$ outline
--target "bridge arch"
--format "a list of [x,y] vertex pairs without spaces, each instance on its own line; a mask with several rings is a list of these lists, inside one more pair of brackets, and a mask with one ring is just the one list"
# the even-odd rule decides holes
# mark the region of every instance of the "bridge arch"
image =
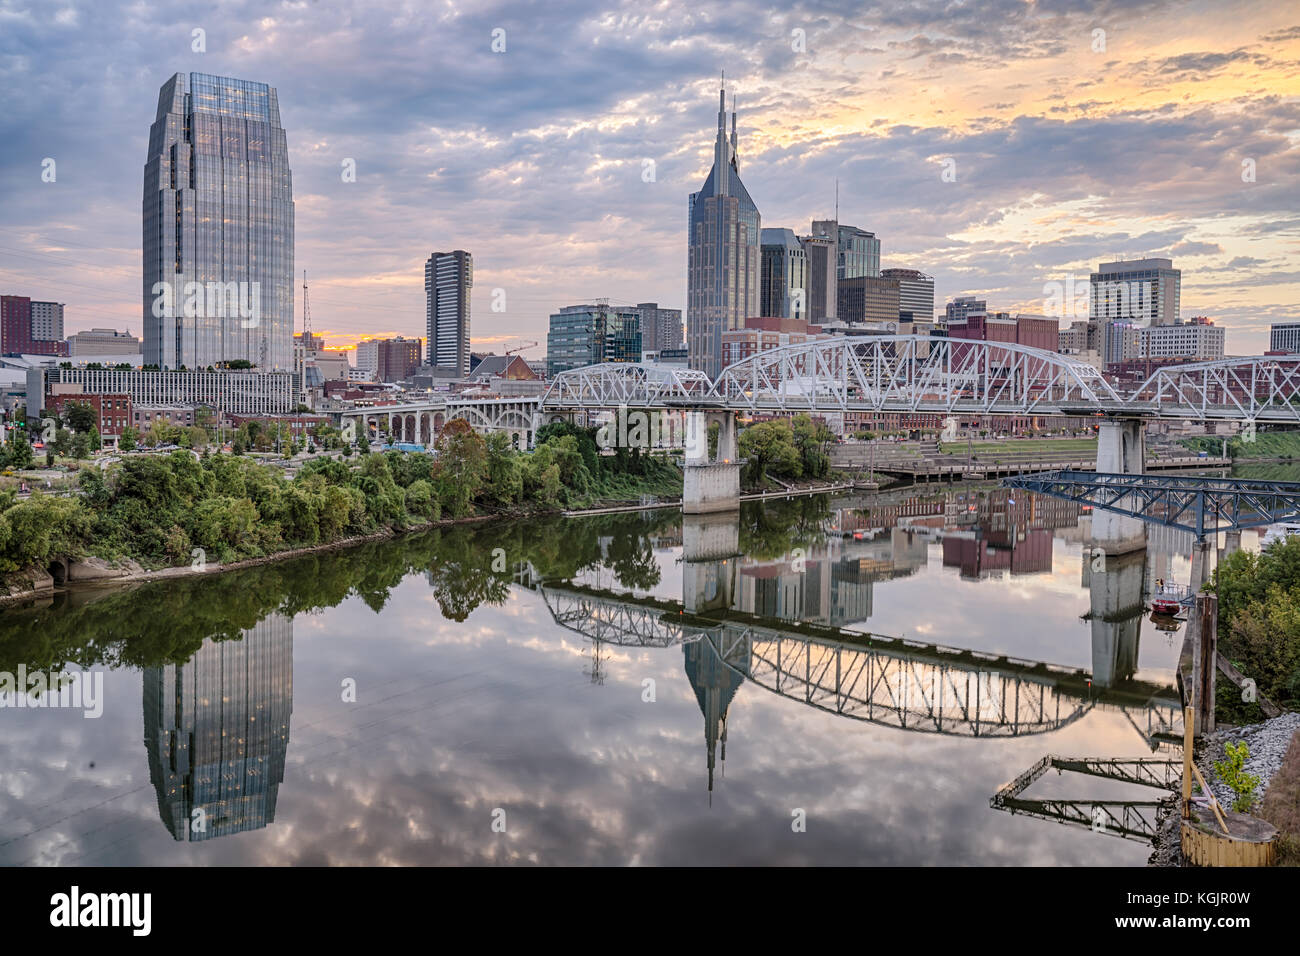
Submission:
[[1300,422],[1300,355],[1285,355],[1240,357],[1166,367],[1155,371],[1127,399],[1133,407],[1161,417],[1201,419],[1212,418],[1235,418],[1246,421]]
[[1069,406],[1074,414],[1112,409],[1123,400],[1097,369],[1070,357],[1022,345],[913,335],[885,336],[865,335],[839,337],[777,347],[734,363],[723,370],[709,392],[715,400],[752,411],[854,411],[973,412],[985,414],[1046,414]]
[[653,406],[706,397],[712,383],[702,371],[658,365],[635,363],[603,363],[557,373],[540,400],[543,407],[550,408],[629,405]]

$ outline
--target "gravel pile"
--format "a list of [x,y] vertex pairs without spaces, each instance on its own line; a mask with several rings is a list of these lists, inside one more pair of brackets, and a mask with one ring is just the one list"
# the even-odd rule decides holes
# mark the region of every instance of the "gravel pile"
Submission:
[[1218,731],[1206,738],[1205,757],[1198,762],[1217,799],[1225,809],[1230,808],[1234,797],[1232,791],[1217,778],[1213,765],[1226,759],[1225,745],[1244,740],[1249,748],[1249,755],[1245,763],[1245,771],[1261,778],[1256,793],[1257,798],[1262,799],[1272,777],[1280,768],[1285,754],[1296,731],[1300,729],[1300,712],[1291,712],[1261,723]]

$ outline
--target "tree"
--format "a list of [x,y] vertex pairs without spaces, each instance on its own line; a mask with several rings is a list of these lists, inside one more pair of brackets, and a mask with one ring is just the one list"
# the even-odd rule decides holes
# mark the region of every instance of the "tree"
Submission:
[[72,434],[68,429],[60,427],[56,430],[53,444],[56,454],[64,457],[68,456],[72,448],[73,440]]
[[523,491],[523,478],[519,462],[519,454],[513,449],[508,435],[503,432],[493,432],[486,438],[487,466],[485,482],[481,497],[490,504],[509,505],[520,501]]
[[479,493],[488,473],[488,455],[486,442],[464,420],[456,419],[447,424],[434,443],[438,458],[438,496],[444,512],[460,518],[470,511],[470,503]]
[[791,419],[792,440],[800,456],[803,475],[812,478],[822,478],[829,472],[829,456],[827,450],[833,438],[832,433],[822,420],[814,420],[804,413]]
[[92,405],[86,402],[73,401],[67,403],[64,407],[63,418],[68,427],[75,432],[88,432],[98,424],[98,417]]
[[119,450],[125,452],[133,451],[137,446],[139,431],[133,426],[126,426],[119,437],[118,446]]
[[775,474],[799,477],[802,473],[802,460],[794,442],[792,427],[788,421],[769,421],[750,426],[741,433],[739,441],[739,455],[747,460],[746,469],[748,483],[757,483],[763,480],[770,470]]

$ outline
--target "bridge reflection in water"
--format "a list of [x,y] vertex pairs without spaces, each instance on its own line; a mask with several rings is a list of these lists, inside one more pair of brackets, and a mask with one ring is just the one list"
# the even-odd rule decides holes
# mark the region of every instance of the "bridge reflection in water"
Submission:
[[[704,717],[710,792],[717,760],[725,759],[727,711],[741,684],[747,681],[780,696],[847,719],[878,724],[909,732],[967,737],[1009,738],[1048,733],[1070,725],[1095,708],[1121,711],[1152,749],[1175,733],[1180,717],[1176,688],[1135,679],[1146,566],[1141,553],[1098,566],[1085,548],[1084,582],[1091,594],[1092,670],[856,631],[825,623],[845,616],[804,596],[775,602],[804,619],[777,620],[745,609],[774,603],[755,599],[748,573],[758,563],[739,554],[739,528],[735,515],[686,516],[682,528],[682,602],[614,592],[572,581],[544,582],[522,567],[515,582],[539,591],[556,623],[592,641],[597,657],[602,646],[683,648],[685,670]],[[798,578],[784,583],[863,605],[861,588],[843,586],[853,575],[818,566],[800,550],[776,562]],[[916,557],[915,542],[900,550],[904,564]],[[1050,534],[1048,542],[1044,571],[1051,571]],[[766,571],[780,580],[784,571]],[[920,538],[922,563],[926,539]]]

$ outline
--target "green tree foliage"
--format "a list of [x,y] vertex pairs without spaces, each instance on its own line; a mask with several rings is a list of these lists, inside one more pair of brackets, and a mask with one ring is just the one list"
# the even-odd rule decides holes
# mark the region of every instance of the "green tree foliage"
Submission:
[[63,421],[73,431],[77,433],[88,432],[98,424],[98,416],[92,405],[86,402],[73,401],[66,404],[63,411]]
[[745,467],[745,479],[747,484],[758,484],[768,475],[779,477],[799,478],[804,471],[799,448],[795,444],[793,428],[788,420],[774,420],[753,425],[741,432],[739,440],[739,455],[748,462]]
[[472,501],[478,496],[488,474],[488,454],[486,442],[463,420],[455,419],[444,428],[436,440],[437,466],[434,483],[443,513],[456,518],[462,517],[470,513]]
[[1219,598],[1218,619],[1219,648],[1246,677],[1253,679],[1259,692],[1280,705],[1300,708],[1300,538],[1290,537],[1265,548],[1259,555],[1238,551],[1223,561],[1216,570],[1213,587]]

